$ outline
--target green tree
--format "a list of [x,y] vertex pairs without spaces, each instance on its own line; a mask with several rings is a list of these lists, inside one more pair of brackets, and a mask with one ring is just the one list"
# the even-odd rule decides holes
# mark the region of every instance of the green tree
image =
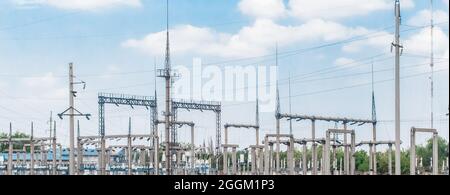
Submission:
[[[30,136],[26,134],[17,132],[15,133],[13,133],[12,138],[30,138]],[[8,144],[6,143],[4,144],[0,144],[0,151],[2,152],[8,149]],[[8,139],[10,135],[3,133],[0,134],[0,139]],[[20,144],[14,144],[13,147],[15,149],[23,149],[23,145],[22,143]]]
[[355,160],[355,167],[357,172],[361,173],[365,173],[369,171],[369,157],[366,151],[361,150],[354,153]]

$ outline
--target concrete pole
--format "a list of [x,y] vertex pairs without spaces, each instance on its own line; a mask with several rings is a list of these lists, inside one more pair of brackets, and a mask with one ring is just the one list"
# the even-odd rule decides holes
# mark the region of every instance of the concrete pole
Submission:
[[263,155],[264,157],[264,153],[263,149],[258,148],[258,150],[257,150],[259,155],[258,156],[258,160],[259,164],[258,167],[259,167],[258,171],[258,175],[261,174],[265,173],[264,172],[264,160]]
[[127,140],[128,159],[127,157],[128,164],[128,175],[132,175],[132,147],[131,130],[131,116],[129,119],[129,130]]
[[232,175],[236,175],[237,171],[236,160],[236,147],[232,147]]
[[78,175],[83,175],[84,173],[83,163],[83,159],[84,151],[83,146],[80,139],[78,139],[78,143],[77,146],[78,150],[77,154],[78,156],[77,161],[78,171]]
[[369,173],[370,175],[374,175],[373,170],[373,144],[369,144]]
[[8,175],[12,175],[13,168],[12,166],[13,150],[12,133],[12,123],[10,123],[9,135],[8,148],[8,162],[7,173]]
[[154,161],[155,175],[159,175],[159,167],[160,169],[159,163],[160,165],[159,160],[159,143],[160,145],[159,139],[158,128],[158,124],[155,124],[155,130],[154,139],[156,142],[154,150]]
[[[373,173],[375,175],[377,175],[377,148],[376,150],[377,145],[375,145],[377,144],[373,145],[373,153],[372,157]],[[373,123],[373,142],[376,143],[377,139],[377,128],[376,123]]]
[[193,171],[194,173],[195,171],[195,163],[196,159],[195,152],[195,136],[194,127],[192,124],[191,129],[191,146],[192,144],[191,153],[191,167]]
[[388,174],[391,175],[392,175],[392,144],[389,144],[388,155]]
[[264,160],[264,175],[269,175],[270,165],[271,164],[270,161],[270,153],[269,148],[268,139],[269,138],[265,137],[264,142],[264,155],[265,153]]
[[[325,155],[324,145],[322,145],[322,154],[321,169],[321,174],[324,175],[325,166],[324,163],[325,165],[324,160],[326,153]],[[333,164],[335,160],[333,158]]]
[[[224,153],[223,151],[223,173],[224,175],[228,175],[228,154],[227,156],[228,151],[227,151],[228,149],[225,145],[223,148]],[[254,168],[253,166],[253,163],[252,164],[252,173]],[[252,157],[252,162],[253,162],[253,158]],[[253,156],[253,152],[252,150],[252,154]]]
[[31,123],[31,127],[30,144],[30,175],[34,175],[34,141],[33,137],[34,131],[34,125],[35,124]]
[[438,154],[438,135],[439,134],[435,133],[433,135],[433,169],[432,169],[433,171],[433,175],[438,175],[439,168],[438,165],[439,161]]
[[56,150],[56,121],[54,121],[53,124],[54,127],[53,128],[54,134],[53,132],[52,149],[52,173],[53,175],[57,175],[57,171]]
[[275,162],[274,161],[274,156],[273,158],[274,152],[274,146],[273,144],[269,146],[270,150],[269,148],[269,173],[271,175],[273,175]]
[[330,160],[329,156],[330,140],[330,133],[328,130],[326,133],[326,142],[324,150],[325,148],[325,172],[324,170],[325,175],[330,175]]
[[401,142],[400,137],[401,124],[400,111],[400,69],[400,27],[401,20],[400,7],[400,0],[395,0],[395,21],[396,25],[395,32],[395,44],[394,42],[395,50],[395,136],[396,138],[395,143],[396,147],[395,160],[395,171],[396,175],[401,175],[401,150],[400,146]]
[[62,164],[62,151],[63,153],[62,145],[60,145],[59,148],[59,155],[60,153],[59,158],[59,168]]
[[350,173],[351,175],[355,175],[356,163],[355,155],[356,141],[355,132],[352,132],[351,135],[351,153],[350,157],[351,161],[351,164],[350,169],[351,167]]
[[[411,129],[410,148],[410,175],[415,175],[416,171],[416,156],[415,152],[416,148],[415,141],[415,132],[414,128]],[[398,148],[395,149],[398,150]]]
[[251,149],[251,169],[252,175],[256,175],[257,173],[257,167],[256,163],[257,165],[256,156],[256,150],[253,146]]
[[313,142],[312,147],[312,175],[317,175],[317,143],[315,141],[315,120],[312,120],[312,138]]
[[307,170],[308,172],[307,167],[307,146],[306,142],[304,143],[303,144],[302,160],[302,167],[303,175],[307,175]]
[[69,175],[74,175],[75,173],[75,164],[74,147],[75,149],[74,142],[74,95],[73,69],[73,65],[71,62],[69,65],[69,103],[70,107],[69,112],[69,130],[70,138],[69,143],[70,141],[69,160]]
[[106,151],[106,141],[104,135],[102,135],[101,137],[100,152],[100,156],[99,154],[100,160],[100,174],[102,175],[106,175],[106,161],[105,157]]
[[[344,138],[344,169],[345,175],[349,175],[350,173],[350,169],[349,156],[348,143],[347,136],[349,136],[345,133],[343,134]],[[347,124],[345,121],[344,126],[344,130],[347,130]]]
[[277,116],[276,123],[276,135],[277,133],[276,140],[276,157],[275,161],[276,160],[275,164],[276,168],[276,174],[279,174],[280,172],[280,136],[279,138],[280,132],[280,120]]
[[82,149],[80,137],[80,129],[79,120],[77,120],[77,175],[82,175],[81,172],[82,172],[81,168],[81,164],[82,160],[81,161],[82,153]]
[[287,160],[288,168],[288,174],[290,175],[294,175],[294,153],[293,155],[294,149],[294,145],[293,138],[291,138],[289,143],[288,150],[287,158],[288,162]]

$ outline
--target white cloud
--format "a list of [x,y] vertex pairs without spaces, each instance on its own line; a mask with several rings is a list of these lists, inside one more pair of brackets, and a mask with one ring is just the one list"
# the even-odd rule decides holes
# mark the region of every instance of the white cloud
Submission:
[[286,15],[286,11],[287,11],[285,6],[283,0],[241,0],[238,6],[240,10],[243,14],[257,18],[265,18],[274,19],[282,17]]
[[[409,19],[408,22],[409,25],[422,26],[431,24],[430,23],[430,19],[431,14],[430,10],[422,10],[419,12],[414,16]],[[440,10],[436,10],[433,14],[434,16],[434,21],[437,23],[443,22],[447,22],[449,18],[448,13],[444,11]]]
[[23,87],[23,91],[26,91],[31,94],[38,94],[40,98],[41,97],[46,98],[62,98],[66,97],[67,91],[65,87],[61,86],[60,85],[61,81],[59,78],[55,77],[53,73],[49,72],[42,76],[25,78],[21,79],[21,82]]
[[141,6],[141,0],[12,0],[16,5],[21,7],[40,6],[49,6],[61,9],[93,11],[94,10],[114,7],[123,6],[131,6],[136,7]]
[[355,60],[348,58],[342,57],[337,59],[336,59],[334,63],[337,66],[345,66],[351,64],[355,62]]
[[[333,20],[351,17],[352,16],[360,16],[367,15],[375,11],[384,10],[393,10],[394,1],[390,0],[368,0],[363,2],[359,0],[313,0],[290,0],[289,5],[291,14],[295,17],[303,20],[307,20],[316,18],[320,18],[329,20]],[[411,0],[402,0],[402,8],[410,8],[414,7],[414,2]]]
[[[235,34],[221,33],[208,28],[202,28],[189,25],[179,26],[171,30],[173,44],[172,45],[172,52],[176,53],[189,54],[193,53],[203,55],[223,57],[242,57],[268,54],[273,51],[274,46],[277,42],[280,47],[296,44],[300,42],[325,41],[335,41],[366,33],[369,31],[362,27],[350,28],[337,23],[316,19],[298,26],[286,26],[277,24],[270,20],[264,19],[257,19],[252,26],[245,27]],[[132,39],[124,42],[122,45],[129,48],[136,48],[152,55],[161,55],[164,53],[165,37],[165,32],[158,32],[147,35],[144,39]]]
[[353,53],[359,52],[363,50],[367,51],[369,48],[372,49],[378,49],[385,48],[382,50],[389,50],[394,35],[390,33],[383,31],[379,32],[370,32],[366,40],[363,36],[360,40],[352,42],[343,46],[342,49],[344,52]]
[[[405,53],[409,53],[423,55],[429,55],[431,46],[430,43],[431,42],[430,37],[430,29],[422,29],[421,31],[413,35],[405,40],[404,45],[405,49],[404,50]],[[436,57],[441,58],[445,57],[448,53],[449,45],[449,39],[447,34],[440,28],[436,26],[434,37],[435,44],[434,45],[434,50]]]

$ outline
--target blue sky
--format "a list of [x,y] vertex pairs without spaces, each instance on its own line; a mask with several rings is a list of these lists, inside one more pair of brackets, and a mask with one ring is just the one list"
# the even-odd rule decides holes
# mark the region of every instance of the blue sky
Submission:
[[[329,1],[283,0],[172,0],[170,16],[172,32],[172,61],[174,65],[191,66],[193,57],[201,57],[204,63],[224,62],[221,67],[239,65],[274,65],[275,44],[279,44],[280,58],[280,80],[292,75],[292,109],[294,113],[361,118],[370,118],[371,109],[371,61],[373,61],[375,72],[376,83],[377,111],[380,122],[378,135],[380,140],[394,140],[393,121],[393,82],[389,81],[393,76],[393,56],[390,52],[390,44],[393,39],[393,0],[368,0],[363,2],[355,0]],[[165,27],[165,0],[97,0],[93,1],[53,0],[8,0],[0,2],[0,117],[0,128],[5,133],[9,122],[13,121],[14,129],[28,132],[31,121],[36,123],[38,135],[45,135],[50,111],[61,112],[67,107],[67,63],[74,62],[77,76],[88,83],[87,91],[81,91],[76,106],[84,112],[93,113],[93,121],[81,121],[83,135],[97,135],[97,112],[96,96],[98,92],[111,92],[144,95],[154,95],[154,63],[162,67],[164,47],[164,38],[161,34]],[[402,0],[402,39],[405,49],[402,59],[402,75],[409,78],[402,79],[402,138],[405,147],[409,141],[409,127],[429,127],[430,110],[429,89],[429,29],[421,26],[428,25],[429,1]],[[436,56],[435,125],[442,136],[448,139],[448,85],[449,81],[448,60],[448,0],[435,0],[435,46]],[[149,125],[145,110],[110,107],[107,112],[107,131],[111,133],[126,133],[128,116],[133,117],[136,132],[147,132]],[[254,121],[254,101],[232,106],[237,102],[224,102],[223,123],[229,122],[250,123]],[[214,136],[214,116],[199,112],[194,116],[181,112],[180,119],[198,122],[199,142]],[[253,132],[237,131],[230,135],[230,140],[244,146],[253,143]],[[262,113],[261,120],[263,133],[274,132],[275,125],[273,113]],[[309,123],[302,122],[294,125],[295,137],[310,137]],[[286,82],[281,82],[280,91],[282,111],[288,112],[288,90]],[[361,41],[352,41],[318,49],[310,49],[287,56],[283,53],[349,40],[358,36]],[[58,136],[67,143],[67,121],[58,121]],[[353,127],[359,131],[358,140],[369,140],[371,134],[370,127]],[[318,136],[335,124],[320,123],[318,127]],[[164,90],[161,79],[156,81],[159,95],[163,94]],[[189,140],[189,132],[180,130],[181,139]],[[267,55],[267,57],[241,61],[232,60]],[[288,132],[288,124],[282,122],[282,132]],[[319,74],[305,75],[323,69],[328,70]],[[424,141],[427,137],[420,137],[419,142]]]

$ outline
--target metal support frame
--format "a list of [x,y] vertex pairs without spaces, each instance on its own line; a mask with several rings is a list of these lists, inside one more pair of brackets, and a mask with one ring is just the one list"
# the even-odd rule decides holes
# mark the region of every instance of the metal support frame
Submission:
[[[151,134],[154,134],[156,129],[154,124],[156,119],[154,119],[154,113],[157,108],[157,103],[155,97],[120,94],[99,93],[98,97],[99,111],[99,134],[102,138],[101,149],[102,154],[106,152],[104,140],[105,134],[105,104],[113,104],[117,106],[121,105],[125,105],[129,106],[134,109],[134,105],[135,106],[145,107],[147,109],[151,109],[151,113],[149,115],[151,119],[152,128],[151,130]],[[105,160],[101,156],[100,161],[101,163],[100,168],[100,172],[102,175],[106,173],[105,166]],[[150,145],[153,145],[154,141],[153,139]]]
[[417,132],[428,133],[432,133],[433,135],[432,154],[433,152],[432,161],[432,174],[434,175],[438,175],[439,168],[438,165],[439,161],[438,150],[438,133],[436,129],[417,128],[413,127],[411,129],[411,133],[410,160],[410,175],[415,175],[416,173],[416,163],[417,165],[416,158],[416,146],[415,142],[416,140],[416,136],[415,136]]

